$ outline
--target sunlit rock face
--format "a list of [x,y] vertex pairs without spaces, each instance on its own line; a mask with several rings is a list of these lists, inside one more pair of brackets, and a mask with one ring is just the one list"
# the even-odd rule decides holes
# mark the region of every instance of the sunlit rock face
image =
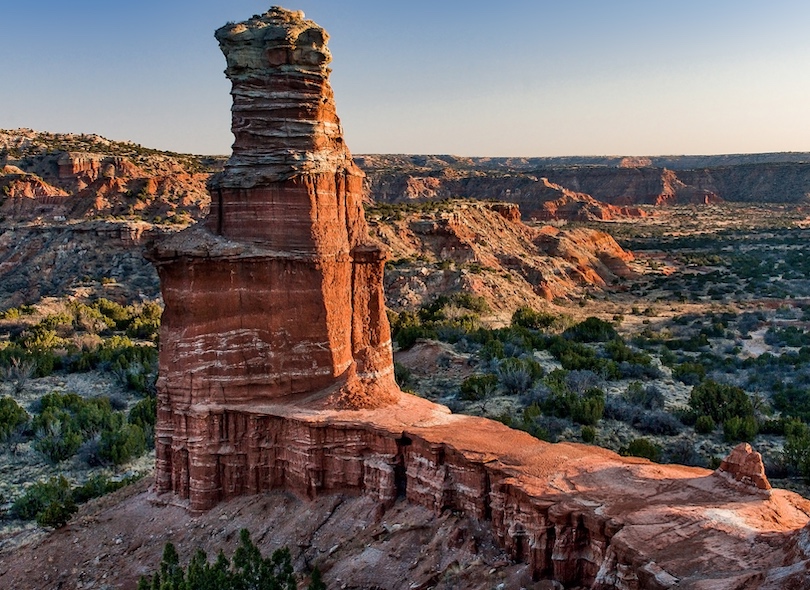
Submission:
[[225,411],[251,412],[253,408],[283,399],[318,398],[325,408],[373,408],[394,402],[399,393],[394,381],[389,327],[384,308],[382,281],[385,252],[369,240],[361,203],[363,178],[344,143],[329,81],[327,33],[300,13],[274,8],[265,14],[215,32],[227,61],[226,75],[232,80],[234,147],[223,172],[210,179],[211,211],[204,223],[153,245],[149,255],[158,268],[165,305],[161,335],[157,464],[159,490],[179,492],[198,507],[211,506],[230,484],[219,466],[223,453],[216,429],[223,428]]
[[[232,497],[280,488],[307,498],[332,493],[370,496],[382,512],[398,500],[463,515],[489,526],[505,552],[535,579],[553,579],[567,587],[626,590],[682,588],[801,588],[810,581],[809,502],[790,491],[764,489],[764,476],[753,452],[741,447],[725,462],[727,474],[619,456],[605,449],[574,443],[552,444],[485,418],[451,414],[445,407],[399,392],[393,380],[392,353],[382,294],[383,251],[368,241],[360,199],[361,177],[342,141],[327,78],[326,33],[300,14],[274,8],[264,15],[217,31],[226,58],[234,94],[234,154],[222,174],[211,180],[212,211],[205,222],[152,245],[149,255],[158,268],[166,307],[161,328],[156,489],[184,500],[192,510],[205,510]],[[594,236],[572,233],[562,238],[547,232],[546,248],[576,252]]]

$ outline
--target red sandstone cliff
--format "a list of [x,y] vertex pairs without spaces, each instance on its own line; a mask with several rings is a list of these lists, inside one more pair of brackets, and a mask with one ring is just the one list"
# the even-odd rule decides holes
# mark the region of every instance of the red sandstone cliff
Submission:
[[389,304],[397,309],[414,307],[428,302],[440,294],[464,291],[484,296],[492,310],[511,312],[524,304],[540,308],[549,300],[579,296],[589,289],[604,289],[616,285],[620,278],[633,274],[627,263],[633,259],[632,254],[623,250],[608,234],[590,229],[559,229],[526,225],[521,220],[518,206],[508,203],[484,203],[459,200],[443,204],[434,210],[419,211],[415,208],[387,216],[384,209],[370,209],[369,218],[371,233],[390,249],[392,262],[386,269],[385,288]]
[[44,223],[58,217],[73,221],[100,218],[123,217],[130,221],[185,224],[207,212],[209,200],[205,185],[211,170],[217,168],[217,159],[152,150],[127,142],[113,142],[97,136],[41,133],[25,129],[0,132],[0,215],[11,221]]

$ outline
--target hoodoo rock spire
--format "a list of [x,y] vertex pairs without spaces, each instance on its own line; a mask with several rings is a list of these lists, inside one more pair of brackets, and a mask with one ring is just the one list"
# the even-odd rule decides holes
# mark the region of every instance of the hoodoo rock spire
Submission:
[[215,33],[227,62],[226,75],[232,80],[234,146],[225,168],[209,182],[212,204],[206,222],[153,245],[149,254],[159,271],[165,306],[161,331],[158,427],[156,433],[158,489],[191,497],[193,505],[208,506],[223,494],[223,485],[243,486],[228,480],[223,464],[245,458],[221,453],[222,438],[211,431],[226,428],[229,412],[254,413],[259,407],[285,399],[305,400],[325,408],[372,408],[394,402],[400,393],[394,381],[389,325],[385,314],[382,281],[385,252],[369,239],[362,207],[362,172],[356,167],[345,144],[328,80],[330,59],[325,31],[300,13],[274,7],[265,14],[221,28]]

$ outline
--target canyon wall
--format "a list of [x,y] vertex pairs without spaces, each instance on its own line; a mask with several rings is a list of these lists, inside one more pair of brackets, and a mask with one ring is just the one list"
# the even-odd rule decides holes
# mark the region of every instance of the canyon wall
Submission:
[[429,156],[379,155],[358,157],[358,162],[366,173],[366,191],[373,200],[387,202],[451,198],[495,199],[519,203],[525,218],[544,219],[534,213],[542,210],[544,203],[559,200],[566,190],[568,197],[579,194],[602,203],[605,213],[592,215],[595,219],[635,213],[631,211],[613,211],[603,204],[630,208],[637,205],[710,204],[726,201],[734,202],[775,203],[806,202],[810,193],[810,154],[762,154],[747,156],[699,156],[632,158],[461,158],[450,156]]

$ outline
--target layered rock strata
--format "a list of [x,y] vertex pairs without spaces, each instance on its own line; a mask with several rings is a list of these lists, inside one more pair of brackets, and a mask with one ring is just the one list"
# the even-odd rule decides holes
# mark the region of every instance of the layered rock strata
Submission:
[[158,268],[165,305],[161,333],[158,425],[156,433],[158,489],[188,496],[194,509],[209,507],[238,487],[229,475],[231,461],[244,461],[247,468],[257,467],[252,458],[221,447],[230,424],[222,419],[222,407],[239,408],[248,416],[256,406],[283,398],[314,396],[325,404],[356,408],[383,405],[396,399],[389,328],[384,308],[382,277],[385,254],[381,247],[369,241],[362,208],[362,173],[354,164],[343,140],[328,79],[330,58],[324,30],[298,13],[275,9],[242,23],[222,27],[215,33],[227,60],[226,75],[232,80],[234,148],[223,172],[210,179],[211,209],[205,223],[156,244],[148,254]]
[[[234,155],[211,185],[213,208],[206,222],[152,246],[151,257],[159,271],[166,306],[161,330],[156,489],[173,492],[198,512],[237,496],[281,488],[309,498],[332,493],[368,496],[385,508],[402,499],[440,512],[451,510],[487,522],[513,559],[527,563],[534,578],[555,579],[565,585],[623,589],[689,587],[711,575],[715,587],[749,588],[808,582],[809,555],[799,531],[807,522],[810,502],[780,489],[764,495],[701,469],[656,465],[583,445],[546,443],[490,420],[450,414],[444,407],[400,393],[393,382],[391,348],[382,295],[383,251],[368,241],[360,203],[362,179],[343,143],[327,79],[326,33],[300,14],[276,9],[216,32],[226,57],[234,95]],[[771,550],[776,542],[792,547],[785,556]]]
[[[488,522],[502,546],[515,561],[526,563],[534,579],[554,579],[569,587],[627,590],[681,588],[797,588],[810,582],[809,525],[810,502],[793,493],[778,489],[766,493],[731,482],[726,476],[699,468],[655,464],[642,459],[624,458],[606,450],[579,444],[547,443],[488,419],[451,414],[445,407],[405,394],[396,404],[384,408],[354,411],[320,409],[283,402],[247,408],[237,405],[218,408],[215,423],[206,422],[207,433],[218,447],[217,463],[222,499],[280,489],[311,498],[334,494],[365,495],[386,508],[402,500],[440,512],[450,511]],[[177,493],[190,497],[192,508],[207,508],[187,482],[178,479]],[[189,422],[188,431],[200,432],[199,424]]]

